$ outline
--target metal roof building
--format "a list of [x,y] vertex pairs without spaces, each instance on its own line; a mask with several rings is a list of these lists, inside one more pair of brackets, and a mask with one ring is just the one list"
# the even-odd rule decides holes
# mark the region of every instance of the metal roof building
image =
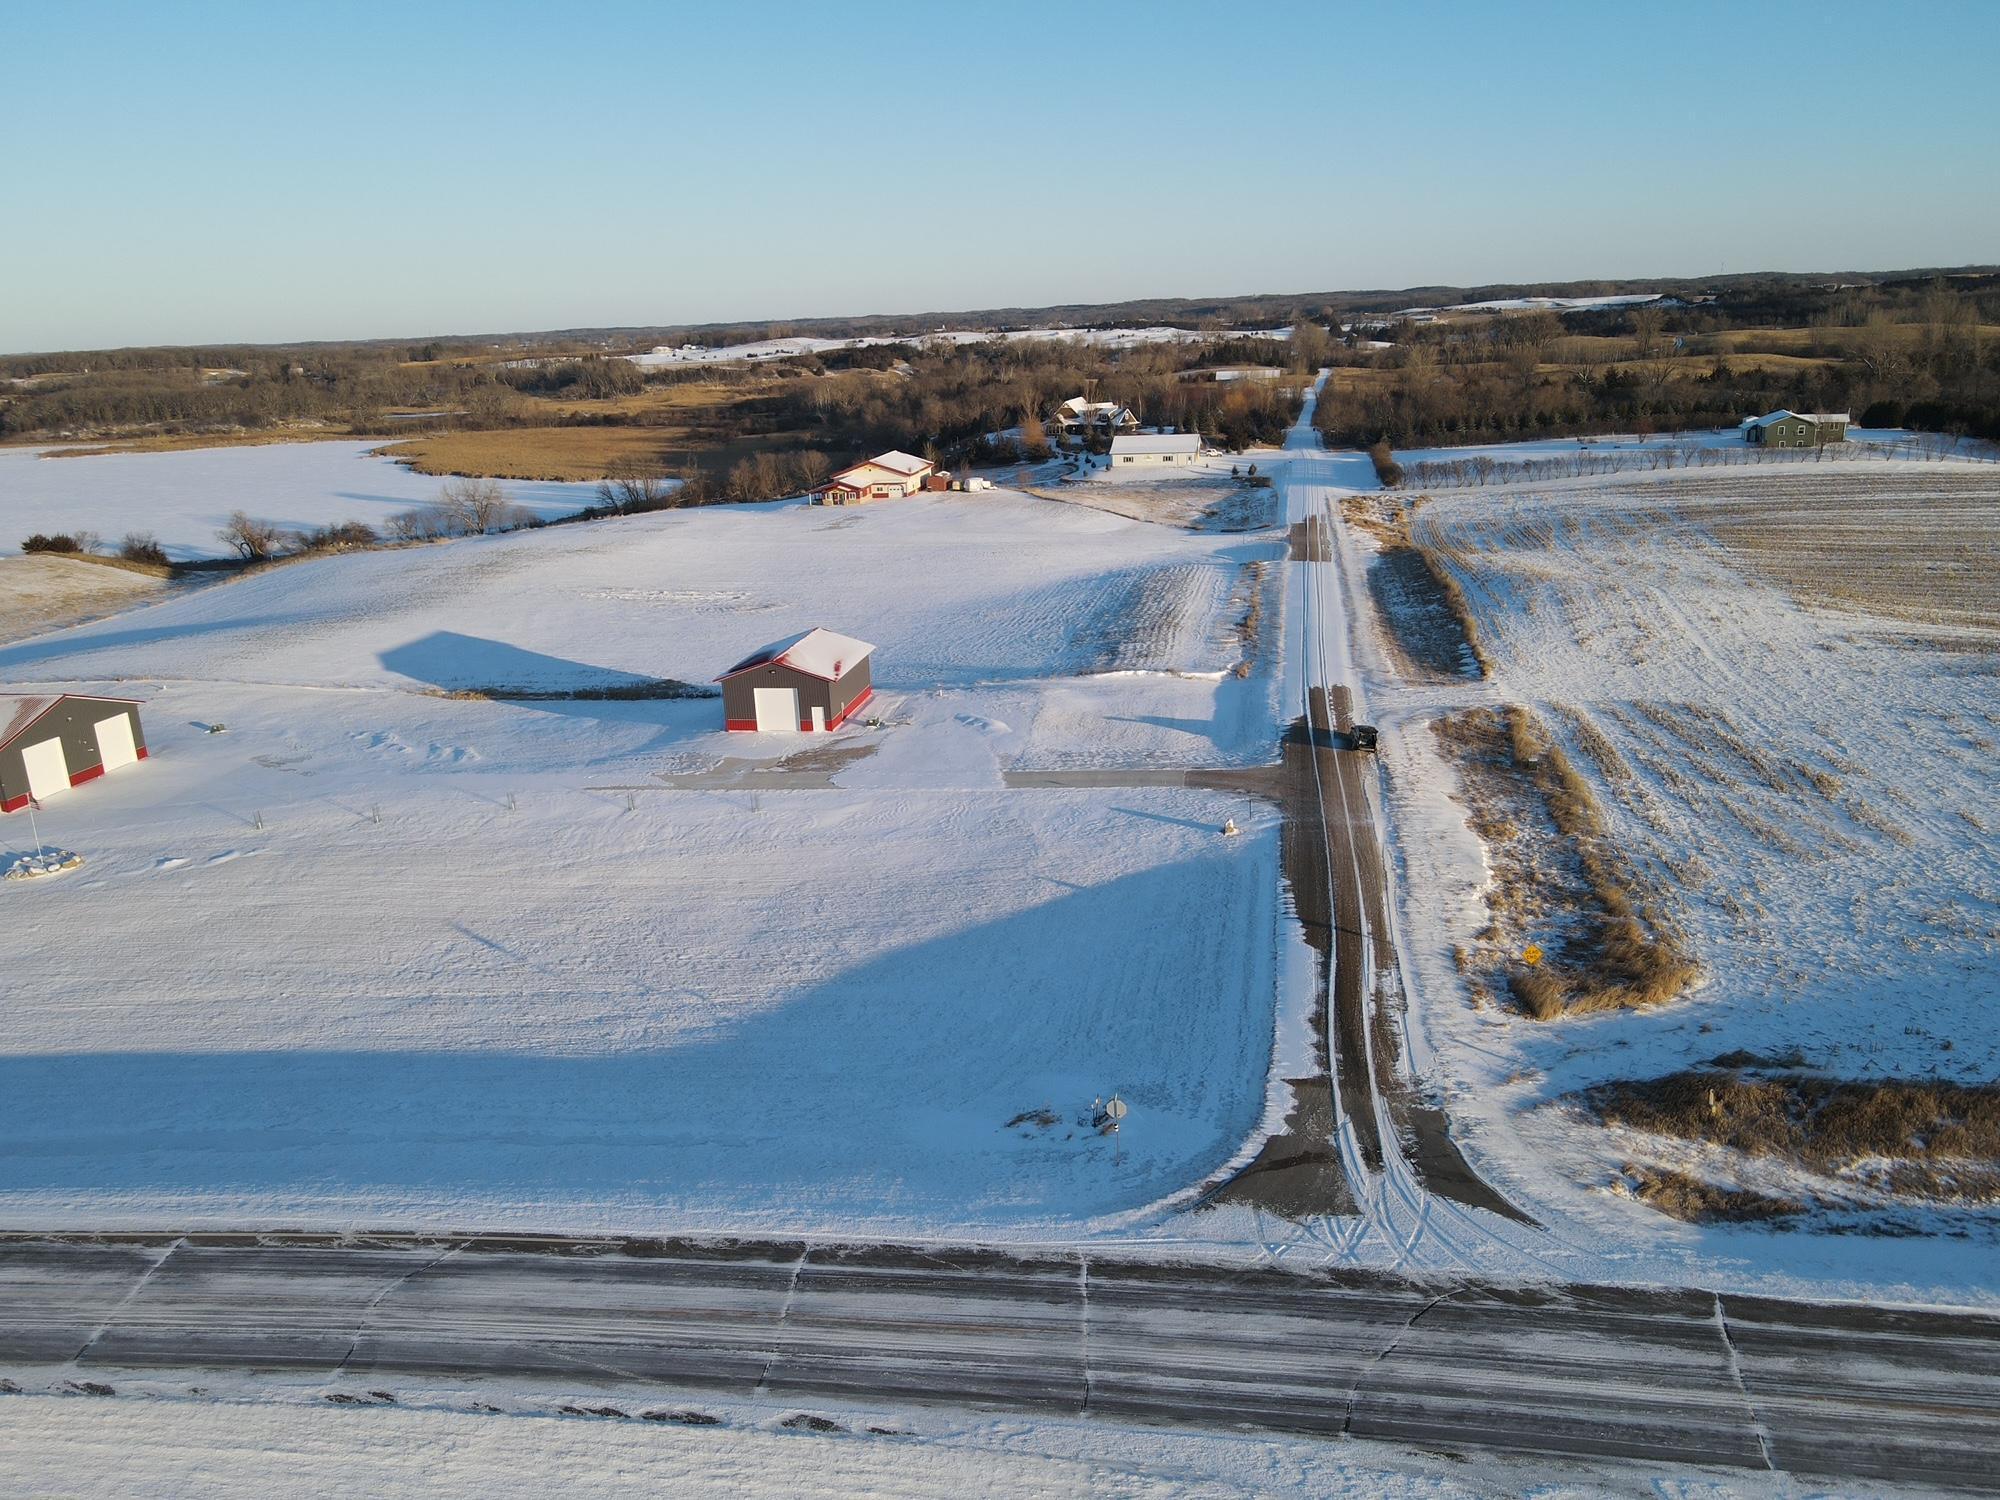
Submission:
[[1197,433],[1176,434],[1143,434],[1113,437],[1109,460],[1114,467],[1135,464],[1162,464],[1180,466],[1192,464],[1200,454],[1201,440]]
[[722,686],[726,728],[733,731],[810,732],[835,729],[873,695],[869,665],[874,646],[830,630],[818,628],[769,644],[744,658],[715,680]]
[[0,694],[0,812],[12,812],[28,805],[31,797],[40,802],[101,775],[138,762],[148,756],[136,700],[77,694]]

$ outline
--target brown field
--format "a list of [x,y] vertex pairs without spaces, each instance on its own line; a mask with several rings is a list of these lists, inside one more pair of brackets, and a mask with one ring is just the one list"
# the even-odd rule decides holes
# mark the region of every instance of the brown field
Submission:
[[300,425],[254,431],[199,433],[154,434],[82,445],[50,448],[46,437],[8,439],[8,446],[34,446],[45,450],[39,456],[53,458],[97,456],[116,453],[177,451],[345,439],[376,434],[358,433],[344,427]]
[[1817,475],[1807,472],[1760,472],[1730,476],[1726,485],[1694,479],[1671,478],[1638,492],[1706,529],[1740,563],[1780,585],[1802,604],[1847,609],[1940,625],[2000,628],[2000,466],[1912,465],[1863,474]]
[[665,426],[553,426],[434,434],[391,443],[376,451],[406,464],[419,473],[539,481],[590,481],[602,478],[617,461],[635,460],[672,470],[698,462],[707,472],[720,474],[738,461],[762,451],[785,451],[807,446],[797,434],[756,435],[723,441],[693,437],[687,429]]
[[728,384],[705,382],[650,387],[630,395],[601,400],[529,397],[535,409],[552,411],[566,418],[593,418],[612,415],[634,422],[646,422],[670,413],[683,418],[695,412],[719,412],[765,395],[781,381],[765,381],[754,384]]

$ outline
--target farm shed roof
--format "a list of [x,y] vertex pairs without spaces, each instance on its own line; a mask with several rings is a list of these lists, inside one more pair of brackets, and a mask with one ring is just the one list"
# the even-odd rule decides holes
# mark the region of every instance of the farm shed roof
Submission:
[[1115,437],[1112,441],[1111,454],[1164,454],[1197,453],[1200,448],[1199,434],[1184,433],[1180,434],[1147,434]]
[[715,680],[720,681],[759,666],[781,664],[828,681],[836,680],[875,649],[872,644],[818,627],[767,645],[737,663]]

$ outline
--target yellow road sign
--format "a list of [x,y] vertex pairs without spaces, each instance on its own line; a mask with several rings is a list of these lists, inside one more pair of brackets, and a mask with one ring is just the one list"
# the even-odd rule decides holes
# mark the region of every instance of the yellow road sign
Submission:
[[1543,951],[1538,945],[1530,944],[1522,952],[1522,959],[1530,967],[1538,965],[1543,955]]

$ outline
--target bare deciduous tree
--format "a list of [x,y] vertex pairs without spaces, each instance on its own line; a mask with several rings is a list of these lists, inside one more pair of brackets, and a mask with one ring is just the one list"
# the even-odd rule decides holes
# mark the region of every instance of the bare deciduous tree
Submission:
[[217,534],[220,539],[235,550],[242,561],[251,562],[266,560],[276,554],[282,539],[280,529],[271,523],[254,519],[242,510],[233,511]]
[[476,535],[517,525],[526,517],[525,509],[508,500],[499,483],[491,479],[454,478],[442,487],[436,503],[448,518],[452,533]]
[[1664,312],[1656,306],[1642,304],[1633,308],[1628,317],[1634,338],[1635,354],[1642,359],[1650,359],[1659,352],[1665,320]]
[[617,514],[631,514],[660,509],[670,503],[674,486],[663,470],[643,460],[633,459],[617,459],[609,466],[596,491],[600,504]]

